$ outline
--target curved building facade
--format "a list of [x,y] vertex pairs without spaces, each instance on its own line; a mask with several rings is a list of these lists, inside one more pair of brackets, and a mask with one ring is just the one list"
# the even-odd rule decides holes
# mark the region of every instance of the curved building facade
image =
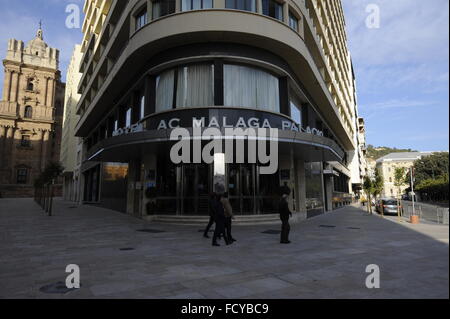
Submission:
[[[345,23],[340,1],[212,0],[171,0],[101,1],[85,2],[84,40],[82,44],[81,79],[79,85],[80,101],[77,108],[80,119],[76,127],[76,135],[83,138],[82,175],[84,186],[83,202],[103,205],[140,217],[152,219],[197,216],[208,216],[208,194],[214,191],[228,192],[236,215],[266,218],[276,213],[279,192],[282,187],[292,189],[289,202],[298,219],[304,219],[344,205],[351,201],[352,183],[351,166],[358,151],[356,94],[350,56],[346,46]],[[189,144],[193,149],[182,162],[175,162],[171,153],[178,142],[172,136],[181,130],[190,133]],[[268,164],[252,154],[252,141],[276,153],[277,165],[269,174],[262,172]],[[218,139],[223,151],[213,150],[212,161],[201,160],[199,155],[213,139],[210,128],[222,133]],[[272,145],[273,137],[249,136],[249,132],[269,128],[276,133],[276,144]],[[229,136],[227,129],[243,131],[243,153],[237,148],[237,136]],[[236,142],[231,148],[225,147],[229,141]],[[204,135],[196,138],[195,131]]]

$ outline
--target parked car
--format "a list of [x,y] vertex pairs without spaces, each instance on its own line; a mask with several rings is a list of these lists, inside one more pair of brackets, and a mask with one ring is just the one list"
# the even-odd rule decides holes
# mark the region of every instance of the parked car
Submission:
[[[384,198],[386,199],[381,199],[377,202],[376,207],[377,212],[381,214],[382,213],[386,215],[398,215],[397,199]],[[402,207],[400,205],[400,211]]]

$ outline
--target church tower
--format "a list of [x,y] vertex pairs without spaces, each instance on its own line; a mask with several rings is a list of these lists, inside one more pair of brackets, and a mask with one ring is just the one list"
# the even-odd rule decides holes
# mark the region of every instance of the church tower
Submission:
[[35,180],[50,161],[56,162],[59,160],[65,85],[61,81],[61,74],[59,70],[59,50],[49,47],[44,41],[43,31],[40,24],[35,37],[25,45],[23,41],[13,39],[9,39],[6,57],[3,61],[4,69],[4,79],[2,100],[0,102],[0,197],[33,197],[33,185]]

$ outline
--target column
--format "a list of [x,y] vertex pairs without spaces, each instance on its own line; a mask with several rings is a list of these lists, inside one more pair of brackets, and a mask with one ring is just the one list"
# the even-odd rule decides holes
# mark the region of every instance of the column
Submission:
[[15,176],[15,172],[16,160],[17,150],[16,145],[17,147],[18,142],[21,138],[20,134],[20,130],[17,128],[12,128],[11,133],[12,136],[11,141],[11,155],[10,168],[12,173],[11,178],[11,184],[16,184]]
[[2,166],[3,168],[4,163],[4,159],[3,161],[4,155],[3,157],[4,149],[4,142],[6,134],[6,127],[4,126],[0,126],[0,170]]
[[51,78],[49,78],[47,84],[47,93],[46,106],[49,107],[53,107],[52,101],[53,103],[54,87],[54,80]]
[[3,101],[9,101],[10,99],[11,82],[12,78],[12,72],[6,69],[5,71],[4,82],[3,97]]
[[295,160],[295,168],[296,190],[296,205],[298,214],[296,216],[296,222],[307,219],[306,218],[306,186],[305,165],[304,160]]
[[[154,206],[150,204],[156,204],[156,198],[147,198],[146,193],[147,188],[156,187],[156,172],[157,158],[155,153],[148,153],[143,156],[144,171],[144,175],[142,179],[143,181],[143,191],[142,210],[141,215],[146,216],[155,214],[156,212],[151,210],[152,206]],[[146,210],[148,206],[149,210]]]
[[49,133],[51,133],[47,130],[46,130],[42,132],[41,156],[41,170],[42,172],[45,168],[47,156],[49,140]]
[[284,24],[285,22],[288,26],[289,24],[289,6],[288,1],[285,1],[283,4],[283,18]]
[[225,0],[214,0],[213,3],[213,8],[217,9],[217,8],[221,9],[225,8]]
[[260,14],[262,14],[263,10],[262,9],[262,0],[256,0],[256,12]]
[[17,102],[17,96],[19,81],[18,82],[19,76],[19,74],[15,71],[13,71],[12,75],[11,86],[10,91],[11,89],[10,97],[10,101],[13,102]]

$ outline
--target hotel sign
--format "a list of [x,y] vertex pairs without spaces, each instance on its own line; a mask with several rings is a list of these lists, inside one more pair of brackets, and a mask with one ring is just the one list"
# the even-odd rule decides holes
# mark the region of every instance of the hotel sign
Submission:
[[181,128],[240,128],[244,129],[253,128],[261,128],[287,130],[311,134],[319,136],[323,136],[323,132],[315,128],[308,127],[305,129],[293,121],[286,118],[286,117],[270,113],[245,109],[241,110],[233,109],[216,109],[206,109],[184,110],[179,110],[165,113],[149,118],[147,125],[147,129],[152,130],[161,130]]

